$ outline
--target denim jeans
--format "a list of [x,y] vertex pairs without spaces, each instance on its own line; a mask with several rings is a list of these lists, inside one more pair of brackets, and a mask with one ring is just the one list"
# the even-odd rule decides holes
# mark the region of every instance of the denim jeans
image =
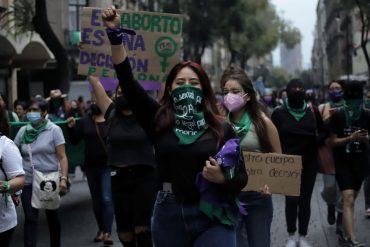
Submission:
[[113,219],[113,208],[111,186],[111,176],[110,172],[111,170],[109,166],[85,166],[85,171],[92,200],[93,207],[94,213],[100,232],[111,233],[112,229]]
[[[36,247],[37,237],[38,215],[39,210],[32,207],[31,203],[32,193],[32,185],[27,185],[23,188],[21,196],[22,205],[25,217],[24,228],[24,247]],[[58,209],[54,210],[45,210],[50,236],[50,247],[60,247],[60,242],[61,228],[59,216],[59,210]]]
[[271,234],[270,232],[273,215],[273,207],[272,200],[271,196],[263,196],[258,192],[242,192],[241,201],[247,204],[247,209],[248,215],[242,216],[238,225],[237,230],[237,247],[270,247],[271,239]]
[[337,213],[338,212],[342,212],[343,208],[343,201],[342,194],[337,184],[335,175],[331,175],[323,174],[323,190],[321,191],[321,195],[323,199],[327,204],[328,205],[335,205]]
[[236,234],[234,226],[227,226],[210,219],[199,210],[199,202],[191,203],[182,203],[174,194],[167,192],[159,191],[155,203],[152,221],[152,233],[154,245],[162,247],[217,247],[236,247]]

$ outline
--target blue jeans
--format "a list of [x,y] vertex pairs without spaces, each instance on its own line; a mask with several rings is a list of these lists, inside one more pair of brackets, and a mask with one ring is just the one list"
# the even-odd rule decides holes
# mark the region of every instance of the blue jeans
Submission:
[[342,194],[337,184],[336,180],[335,175],[331,175],[323,174],[323,190],[321,191],[321,195],[323,199],[327,204],[328,205],[335,205],[336,207],[336,211],[338,212],[342,212],[343,208],[343,201]]
[[199,202],[186,204],[182,202],[174,195],[168,192],[159,191],[155,203],[151,227],[154,245],[162,247],[217,247],[236,247],[236,235],[234,226],[227,226],[210,219],[201,212],[198,207]]
[[[22,202],[22,205],[25,217],[24,228],[24,247],[36,247],[37,237],[38,215],[39,210],[32,207],[31,203],[32,193],[32,185],[26,185],[22,190],[21,198]],[[59,209],[53,210],[49,210],[45,209],[46,217],[48,222],[48,226],[50,235],[50,247],[60,247],[61,226],[59,216]]]
[[270,232],[273,215],[273,205],[271,196],[263,196],[258,192],[242,192],[241,201],[247,204],[247,209],[248,215],[242,216],[238,225],[237,232],[237,247],[269,247],[271,242],[271,234]]
[[111,179],[110,172],[111,170],[109,166],[86,166],[85,171],[92,200],[94,213],[100,232],[111,233],[112,229],[113,219],[113,208],[111,186]]

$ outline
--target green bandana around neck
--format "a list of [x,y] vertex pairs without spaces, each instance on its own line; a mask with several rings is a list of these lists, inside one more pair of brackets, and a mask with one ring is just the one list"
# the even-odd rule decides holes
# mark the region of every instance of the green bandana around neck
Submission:
[[364,101],[364,104],[365,108],[370,109],[370,99],[366,98]]
[[229,115],[232,113],[228,113],[228,118],[229,120],[233,125],[236,131],[238,138],[239,136],[240,141],[242,141],[248,132],[250,128],[251,124],[251,120],[249,115],[248,112],[244,112],[243,116],[242,117],[239,122],[235,122],[231,120],[231,116]]
[[202,90],[198,88],[194,87],[190,85],[183,85],[173,90],[171,96],[172,96],[174,111],[175,119],[175,123],[173,129],[174,132],[179,139],[179,145],[187,145],[192,143],[196,141],[205,131],[207,127],[205,122],[204,113],[200,110],[203,98]]
[[351,125],[352,124],[357,120],[360,118],[363,101],[363,99],[346,99],[343,108],[344,112],[347,126]]
[[289,100],[285,101],[285,105],[288,110],[289,113],[298,121],[302,118],[303,118],[306,113],[307,105],[306,101],[304,101],[303,106],[302,108],[298,109],[291,108],[289,105],[288,101]]
[[46,129],[47,122],[48,121],[44,119],[41,123],[37,128],[32,127],[32,125],[28,124],[22,138],[22,143],[25,144],[33,143],[37,138],[40,133]]
[[337,102],[331,101],[329,101],[330,108],[339,108],[344,106],[345,102],[344,100],[341,100]]

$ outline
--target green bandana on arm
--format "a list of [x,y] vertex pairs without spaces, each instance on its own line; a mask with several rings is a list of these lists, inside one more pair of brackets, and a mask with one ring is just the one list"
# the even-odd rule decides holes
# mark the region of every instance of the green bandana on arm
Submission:
[[194,142],[202,135],[203,135],[207,127],[205,122],[204,113],[200,110],[203,98],[201,89],[194,87],[190,85],[185,85],[177,88],[172,91],[172,95],[175,119],[175,123],[173,129],[174,132],[179,139],[179,145],[186,145],[190,144]]
[[288,101],[288,99],[285,104],[285,106],[288,110],[289,113],[298,121],[302,118],[303,118],[306,113],[307,105],[306,101],[304,101],[303,107],[299,109],[295,109],[290,107]]
[[37,138],[40,133],[46,128],[47,120],[43,120],[41,124],[37,128],[33,128],[32,125],[28,124],[22,138],[22,142],[20,143],[26,144],[33,143]]
[[251,120],[249,114],[246,112],[245,111],[242,117],[239,122],[233,122],[230,117],[230,113],[228,113],[228,118],[229,120],[233,125],[236,131],[238,138],[239,136],[240,141],[242,141],[244,137],[245,137],[249,130],[251,125]]

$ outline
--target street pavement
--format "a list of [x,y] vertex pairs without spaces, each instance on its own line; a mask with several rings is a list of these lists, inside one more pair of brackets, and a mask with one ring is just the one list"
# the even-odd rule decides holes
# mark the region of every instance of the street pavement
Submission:
[[[96,223],[94,217],[91,204],[90,197],[86,181],[83,179],[81,174],[77,174],[73,181],[70,193],[62,198],[62,202],[60,210],[62,225],[62,247],[99,247],[104,245],[101,243],[93,243],[92,239],[94,238],[97,231]],[[318,175],[312,198],[311,207],[311,219],[309,227],[308,240],[312,247],[334,247],[339,246],[335,233],[335,226],[328,225],[326,218],[327,207],[321,198],[320,192],[322,187],[322,176]],[[287,239],[284,206],[284,197],[280,195],[273,195],[274,209],[274,215],[271,232],[271,247],[283,247]],[[364,218],[364,199],[362,190],[356,202],[355,214],[356,228],[358,239],[365,242],[365,246],[370,247],[370,219]],[[49,235],[47,227],[47,223],[44,212],[40,211],[39,216],[38,247],[48,247]],[[18,225],[14,234],[11,247],[23,247],[23,213],[20,205],[18,208]],[[122,246],[117,237],[115,225],[113,227],[113,233],[114,247]]]

